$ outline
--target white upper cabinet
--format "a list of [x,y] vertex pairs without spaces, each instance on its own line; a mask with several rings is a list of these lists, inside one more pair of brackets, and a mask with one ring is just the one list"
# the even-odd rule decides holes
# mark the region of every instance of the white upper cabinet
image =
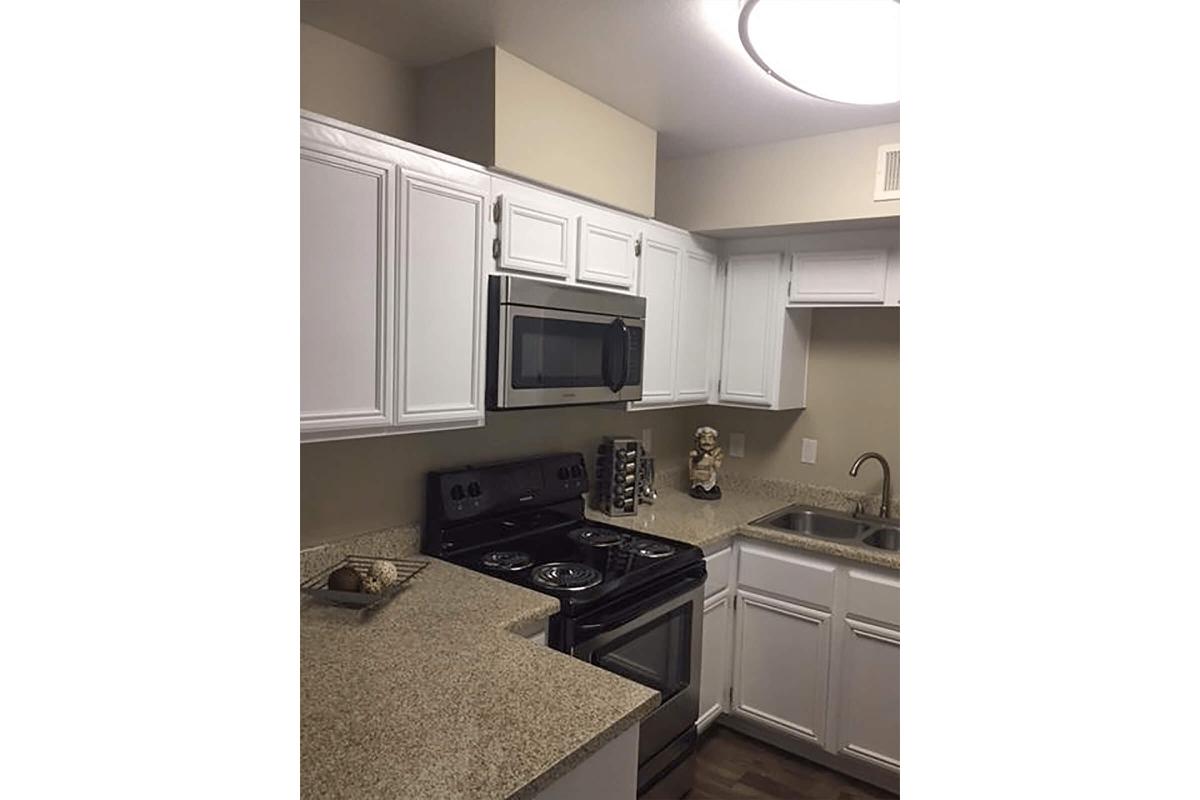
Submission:
[[300,431],[376,430],[390,426],[394,420],[394,294],[398,279],[395,208],[398,178],[397,162],[360,137],[348,137],[342,144],[304,137],[300,149],[300,279],[301,360]]
[[714,301],[717,267],[716,257],[712,253],[690,246],[685,249],[682,261],[680,298],[678,306],[676,386],[676,401],[706,403],[710,397],[713,368],[712,347],[718,322]]
[[483,280],[489,236],[486,214],[491,178],[482,170],[431,156],[384,136],[306,112],[301,122],[301,437],[305,441],[476,426],[483,424]]
[[805,404],[809,333],[811,321],[810,312],[805,309],[787,310],[786,305],[786,274],[781,253],[731,256],[726,264],[724,286],[724,314],[718,399],[720,403],[775,409],[802,408]]
[[884,304],[888,262],[887,250],[874,250],[815,252],[797,252],[792,254],[789,302],[808,304]]
[[487,180],[458,183],[405,170],[403,177],[401,240],[403,259],[400,318],[402,325],[403,375],[398,422],[424,425],[460,422],[483,423],[483,283],[488,187]]
[[680,266],[683,253],[677,243],[665,241],[663,237],[647,232],[642,247],[639,294],[646,298],[646,314],[643,351],[643,405],[673,402],[675,398],[674,381],[676,336],[677,332]]
[[640,221],[594,208],[588,208],[579,216],[578,229],[578,243],[577,280],[582,283],[589,283],[626,289],[633,289],[637,262],[637,242],[641,227]]
[[712,348],[717,320],[715,299],[716,257],[704,247],[703,240],[664,226],[648,225],[643,235],[639,272],[639,294],[647,299],[642,401],[630,405],[637,408],[668,404],[702,404],[708,402],[715,359]]
[[566,279],[574,273],[575,257],[573,241],[576,208],[572,202],[551,193],[504,180],[493,179],[493,190],[498,207],[498,229],[499,251],[496,264],[497,269],[522,272],[540,276]]

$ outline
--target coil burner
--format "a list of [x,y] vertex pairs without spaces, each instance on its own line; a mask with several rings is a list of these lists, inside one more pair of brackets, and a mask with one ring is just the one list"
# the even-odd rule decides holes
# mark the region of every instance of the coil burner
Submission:
[[531,558],[527,553],[520,551],[493,551],[484,555],[481,560],[482,565],[489,570],[508,572],[514,572],[529,568],[533,563]]
[[586,564],[570,562],[552,562],[534,567],[529,579],[535,584],[544,588],[568,591],[581,591],[599,585],[602,579],[600,571]]

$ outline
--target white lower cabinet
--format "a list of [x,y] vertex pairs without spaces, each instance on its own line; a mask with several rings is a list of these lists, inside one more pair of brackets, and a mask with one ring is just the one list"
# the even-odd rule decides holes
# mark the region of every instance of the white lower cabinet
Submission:
[[840,657],[837,662],[836,717],[833,722],[836,733],[835,751],[890,770],[899,771],[899,691],[900,645],[899,631],[846,617],[839,623]]
[[825,743],[826,710],[831,632],[831,612],[785,602],[739,589],[737,593],[737,616],[733,694],[733,709],[789,733],[819,744]]
[[706,600],[703,612],[703,633],[700,690],[700,712],[697,724],[700,730],[707,728],[721,712],[729,710],[728,701],[729,695],[732,628],[732,592],[726,589]]
[[[899,576],[897,572],[740,537],[732,549],[708,557],[710,571],[719,568],[704,607],[704,631],[700,695],[700,728],[706,727],[725,710],[738,719],[737,725],[766,739],[895,791],[899,778]],[[726,568],[732,563],[733,570],[725,584]]]

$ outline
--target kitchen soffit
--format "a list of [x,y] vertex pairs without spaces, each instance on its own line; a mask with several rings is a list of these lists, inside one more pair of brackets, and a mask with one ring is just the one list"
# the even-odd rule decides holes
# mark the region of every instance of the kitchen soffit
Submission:
[[409,67],[424,67],[494,44],[659,131],[659,157],[678,158],[712,151],[895,122],[899,121],[899,104],[871,107],[844,106],[802,95],[768,77],[747,55],[737,35],[738,0],[382,0],[301,0],[301,20],[390,57]]

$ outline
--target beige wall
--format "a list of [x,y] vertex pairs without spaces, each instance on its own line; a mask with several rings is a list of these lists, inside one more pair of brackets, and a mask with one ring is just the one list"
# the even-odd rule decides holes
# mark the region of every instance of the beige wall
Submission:
[[498,48],[495,67],[496,97],[495,167],[640,214],[654,216],[657,131]]
[[421,69],[417,77],[417,143],[436,150],[483,165],[490,165],[494,163],[495,97],[495,57],[493,49],[489,48]]
[[662,468],[682,467],[690,441],[685,409],[633,412],[603,407],[577,407],[488,413],[486,428],[306,444],[301,446],[301,546],[307,546],[375,529],[413,522],[423,518],[424,476],[430,470],[560,451],[581,451],[590,463],[603,435],[630,435],[640,437],[643,427],[652,429],[652,445]]
[[[894,497],[899,494],[899,308],[861,308],[853,309],[813,309],[808,382],[808,407],[802,411],[764,411],[718,407],[690,408],[689,427],[707,424],[717,428],[727,451],[730,433],[739,432],[746,434],[746,457],[725,459],[726,469],[769,477],[876,493],[881,489],[881,473],[877,464],[866,464],[857,479],[847,475],[853,460],[863,451],[874,450],[884,455],[891,465]],[[818,439],[817,463],[801,463],[801,438]]]
[[725,150],[699,156],[658,162],[657,174],[657,218],[695,232],[718,232],[729,229],[899,216],[900,201],[873,201],[874,179],[878,146],[899,142],[899,124],[891,124],[750,147]]
[[413,140],[416,134],[416,80],[414,72],[381,55],[309,25],[300,24],[300,56],[301,107],[405,140]]

